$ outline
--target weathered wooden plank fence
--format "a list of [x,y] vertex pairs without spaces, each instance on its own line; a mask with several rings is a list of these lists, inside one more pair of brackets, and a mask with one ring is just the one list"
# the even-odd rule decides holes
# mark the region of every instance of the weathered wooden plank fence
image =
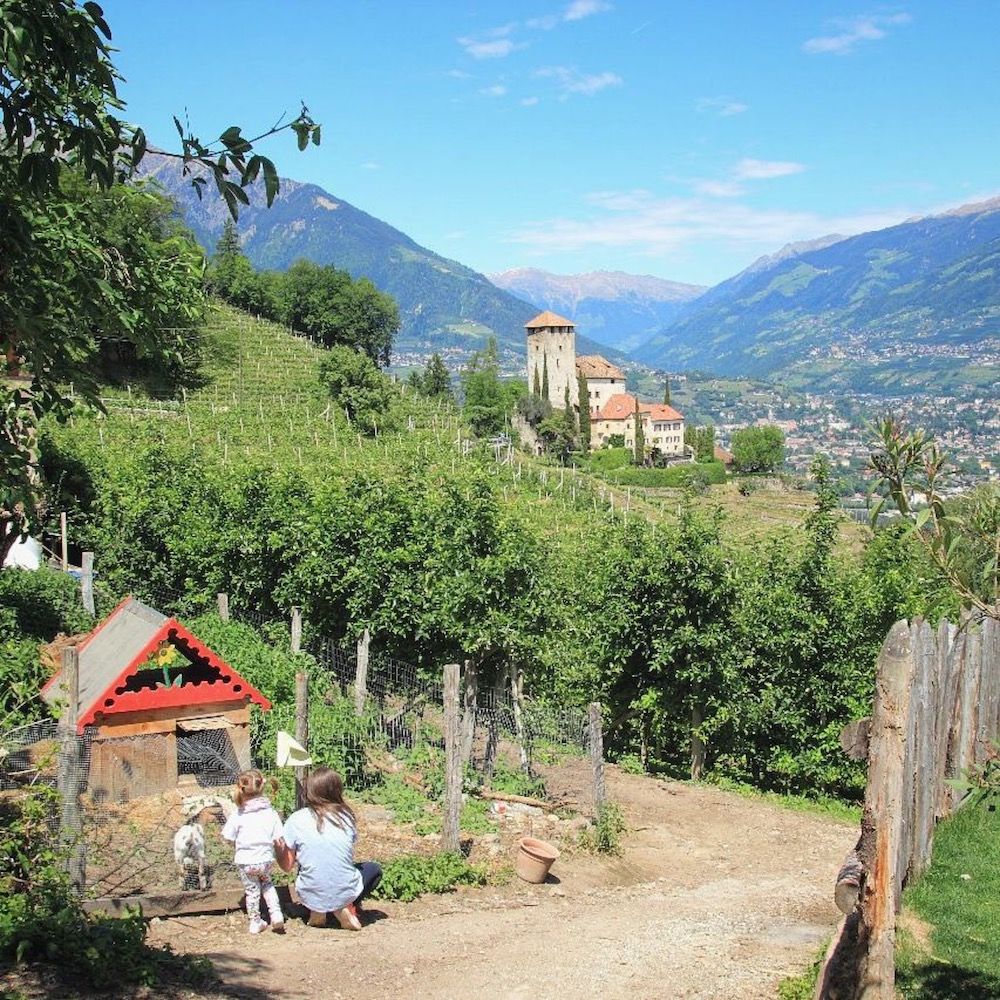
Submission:
[[1000,621],[965,618],[959,628],[944,621],[935,632],[925,621],[897,622],[887,636],[878,661],[872,718],[845,730],[841,742],[848,754],[868,760],[868,776],[860,841],[839,875],[834,899],[846,915],[825,960],[816,991],[817,1000],[890,1000],[894,999],[895,929],[903,887],[930,864],[935,825],[961,805],[964,793],[949,782],[984,762],[1000,729]]

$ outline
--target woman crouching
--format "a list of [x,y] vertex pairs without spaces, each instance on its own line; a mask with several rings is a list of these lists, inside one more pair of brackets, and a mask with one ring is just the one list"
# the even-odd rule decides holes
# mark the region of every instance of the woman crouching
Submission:
[[342,928],[360,931],[362,926],[358,911],[359,904],[378,884],[382,875],[381,867],[375,862],[353,863],[353,849],[358,834],[355,813],[343,798],[343,780],[335,770],[320,766],[310,774],[306,783],[306,807],[291,814],[283,826],[283,839],[275,843],[277,864],[288,873],[298,864],[296,887],[300,901],[310,910],[309,926],[326,926],[328,912],[333,914]]

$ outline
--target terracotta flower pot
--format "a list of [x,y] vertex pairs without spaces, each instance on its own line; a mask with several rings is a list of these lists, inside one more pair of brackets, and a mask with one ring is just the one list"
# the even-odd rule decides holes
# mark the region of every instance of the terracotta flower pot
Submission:
[[548,874],[550,869],[560,854],[559,850],[546,842],[530,837],[526,837],[519,840],[519,847],[516,859],[516,872],[521,879],[531,883],[543,883]]

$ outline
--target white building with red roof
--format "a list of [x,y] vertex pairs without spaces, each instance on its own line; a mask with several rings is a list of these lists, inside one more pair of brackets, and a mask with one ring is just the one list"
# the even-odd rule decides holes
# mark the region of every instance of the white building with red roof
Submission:
[[591,421],[591,446],[596,449],[606,446],[613,435],[622,435],[625,447],[635,448],[636,413],[638,409],[646,448],[666,458],[681,458],[685,455],[684,436],[684,417],[670,405],[644,402],[627,393],[619,393],[612,396]]

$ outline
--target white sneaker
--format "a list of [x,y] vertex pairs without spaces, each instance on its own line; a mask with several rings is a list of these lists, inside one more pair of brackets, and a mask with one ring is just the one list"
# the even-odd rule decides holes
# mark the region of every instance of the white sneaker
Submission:
[[259,934],[267,928],[268,924],[258,917],[250,920],[249,927],[249,933],[254,935]]

